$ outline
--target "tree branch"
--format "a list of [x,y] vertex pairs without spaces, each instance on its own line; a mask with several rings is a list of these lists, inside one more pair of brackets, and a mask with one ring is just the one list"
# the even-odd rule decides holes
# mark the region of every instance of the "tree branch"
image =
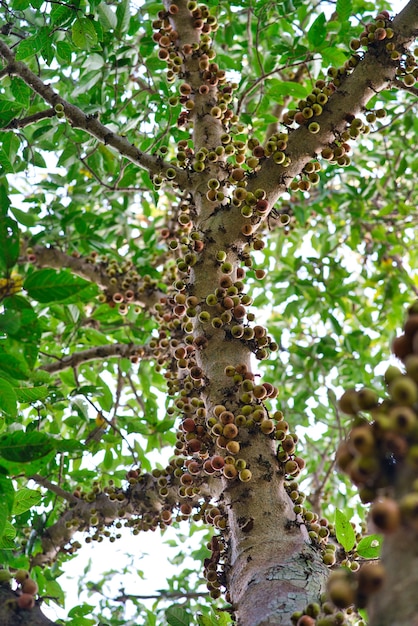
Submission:
[[[117,284],[107,272],[107,263],[93,263],[85,258],[69,255],[56,248],[51,247],[47,248],[36,244],[32,249],[29,259],[39,267],[47,267],[55,269],[67,268],[77,275],[96,284],[107,292],[110,297],[115,293],[124,291],[119,284],[123,281],[124,277],[122,273],[120,281],[116,275],[117,280]],[[165,294],[161,291],[152,287],[144,282],[140,282],[135,285],[135,297],[132,302],[139,304],[149,309],[153,307]]]
[[73,368],[87,362],[100,359],[102,360],[113,357],[128,358],[134,354],[138,354],[142,357],[150,355],[149,351],[143,346],[131,344],[117,343],[116,344],[104,345],[95,347],[58,358],[56,362],[50,363],[42,366],[39,368],[52,374],[68,368]]
[[25,127],[36,122],[56,116],[56,111],[52,108],[50,108],[36,113],[32,115],[19,119],[20,118],[15,118],[10,121],[6,126],[0,129],[0,131],[7,131]]
[[67,501],[71,504],[77,504],[79,500],[76,496],[62,489],[62,488],[43,477],[38,474],[32,474],[29,478],[38,484],[53,492],[61,498]]
[[[368,101],[378,93],[388,88],[396,78],[397,64],[390,59],[390,55],[383,45],[370,48],[351,74],[347,76],[343,83],[329,98],[319,119],[320,131],[314,135],[304,125],[290,132],[286,152],[292,161],[288,167],[276,164],[272,158],[265,159],[259,171],[253,176],[247,188],[250,192],[260,187],[266,191],[271,208],[279,197],[287,190],[289,182],[302,171],[303,167],[325,147],[333,143],[345,129],[347,125],[347,116],[355,116],[364,111]],[[411,0],[398,16],[394,18],[391,26],[395,33],[393,41],[398,49],[410,47],[416,37],[418,26],[418,0]]]
[[183,189],[189,186],[187,173],[183,170],[166,162],[160,157],[142,152],[126,138],[114,132],[103,124],[94,116],[85,114],[81,109],[65,100],[49,85],[45,83],[22,62],[16,61],[14,53],[4,42],[0,41],[0,54],[7,63],[7,67],[2,70],[3,74],[19,76],[29,87],[55,109],[56,105],[61,105],[65,116],[72,126],[83,130],[103,143],[114,148],[118,153],[137,165],[146,170],[151,174],[165,175],[168,169],[172,169],[176,175],[170,177],[172,181],[176,183]]

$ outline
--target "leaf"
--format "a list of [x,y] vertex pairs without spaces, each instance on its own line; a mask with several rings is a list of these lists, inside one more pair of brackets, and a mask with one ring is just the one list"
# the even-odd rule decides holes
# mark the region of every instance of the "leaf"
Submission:
[[42,495],[39,491],[30,489],[25,487],[16,492],[14,500],[13,509],[12,511],[13,515],[19,515],[30,509],[34,506],[38,505],[42,500]]
[[12,480],[5,475],[1,470],[0,472],[0,500],[1,504],[0,509],[0,537],[2,536],[7,522],[7,517],[11,514],[13,507],[14,498],[15,494],[13,485]]
[[336,536],[337,540],[343,547],[346,552],[349,552],[354,546],[356,542],[356,536],[353,528],[351,524],[345,515],[340,509],[336,509],[335,516],[335,524]]
[[332,65],[337,67],[343,65],[347,59],[347,54],[342,50],[338,48],[332,47],[326,47],[321,49],[321,55],[323,59],[325,65]]
[[18,77],[13,77],[11,84],[11,91],[16,101],[26,107],[29,106],[30,100],[31,91],[30,87],[23,82],[23,80]]
[[88,50],[95,45],[96,45],[98,40],[96,31],[92,22],[89,18],[79,17],[75,21],[72,27],[72,39],[75,45],[79,48],[83,50]]
[[16,531],[13,525],[7,520],[6,521],[2,537],[0,539],[0,549],[5,550],[12,550],[16,549],[16,545],[14,539],[16,536]]
[[[0,272],[5,273],[16,264],[19,254],[19,229],[16,221],[9,217],[5,216],[0,216]],[[1,162],[1,149],[0,151],[0,164]]]
[[308,40],[310,44],[316,48],[320,47],[325,40],[327,35],[326,27],[325,29],[326,19],[325,15],[322,11],[314,21],[309,30],[307,34]]
[[2,169],[2,173],[4,173],[13,172],[14,170],[13,166],[6,153],[3,148],[0,148],[0,165]]
[[336,11],[340,19],[340,21],[346,21],[352,13],[352,0],[337,0],[336,7]]
[[16,462],[25,463],[42,458],[48,454],[55,448],[49,436],[41,432],[30,432],[26,433],[21,431],[16,431],[11,433],[0,436],[0,456],[9,461]]
[[10,211],[11,211],[18,222],[23,225],[27,227],[31,227],[35,225],[37,221],[36,217],[33,215],[25,212],[20,209],[14,207],[10,207]]
[[170,626],[189,626],[190,622],[190,616],[185,610],[185,609],[178,605],[172,605],[166,609],[165,613],[165,617],[167,622]]
[[29,7],[30,1],[28,0],[13,0],[12,4],[12,8],[17,11],[22,11]]
[[118,36],[127,31],[129,27],[130,19],[130,0],[123,0],[117,4],[116,14],[117,18],[117,32]]
[[64,41],[59,41],[56,45],[57,56],[59,61],[63,62],[65,64],[71,64],[72,48],[68,42]]
[[372,559],[379,558],[381,552],[383,537],[378,534],[374,534],[363,537],[357,545],[356,550],[361,558]]
[[47,45],[48,41],[49,34],[49,29],[45,27],[41,27],[38,31],[36,35],[31,36],[21,41],[18,46],[16,54],[16,60],[23,60],[28,58],[42,51],[43,48]]
[[49,392],[48,387],[44,386],[39,386],[35,387],[27,387],[15,388],[15,391],[18,401],[24,403],[29,403],[44,399],[48,396]]
[[0,344],[0,370],[6,375],[18,380],[26,380],[29,376],[29,369],[27,364],[25,360],[19,355],[15,353],[14,355],[8,353],[3,350]]
[[305,98],[308,92],[307,88],[303,85],[299,83],[292,81],[283,81],[274,78],[269,81],[269,85],[267,91],[267,93],[273,96],[286,96],[291,95],[298,98]]
[[11,384],[4,379],[0,377],[0,411],[1,411],[10,417],[15,418],[17,414],[17,398],[14,390]]
[[62,4],[53,4],[51,8],[51,21],[55,27],[63,24],[74,16],[75,16],[75,11],[71,8]]
[[101,2],[98,6],[97,9],[99,20],[105,32],[116,28],[117,24],[117,17],[115,13],[105,2]]
[[24,288],[32,298],[40,302],[45,303],[63,300],[75,295],[90,285],[88,281],[75,277],[69,272],[64,271],[58,272],[51,269],[43,269],[32,273],[24,282]]

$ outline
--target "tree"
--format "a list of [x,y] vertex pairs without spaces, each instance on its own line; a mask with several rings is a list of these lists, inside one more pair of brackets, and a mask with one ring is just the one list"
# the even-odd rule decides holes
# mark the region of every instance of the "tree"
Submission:
[[[199,554],[207,591],[183,574],[170,608],[160,604],[159,621],[173,625],[191,623],[193,611],[199,624],[229,624],[233,618],[242,626],[359,624],[409,626],[418,620],[417,384],[416,225],[416,63],[412,48],[418,28],[418,1],[410,0],[395,17],[383,5],[351,0],[328,3],[252,1],[198,3],[186,0],[130,2],[13,0],[2,4],[0,117],[1,121],[0,376],[0,538],[0,620],[2,624],[53,624],[44,614],[42,602],[63,602],[59,568],[88,542],[115,542],[125,526],[135,535],[184,523],[208,529]],[[157,619],[134,598],[139,615],[131,622],[113,600],[102,600],[92,618],[86,605],[73,610],[66,624],[125,624]],[[172,450],[167,466],[151,464],[150,453],[163,447]],[[387,366],[391,341],[402,324],[406,308],[410,314],[392,348],[399,363]]]

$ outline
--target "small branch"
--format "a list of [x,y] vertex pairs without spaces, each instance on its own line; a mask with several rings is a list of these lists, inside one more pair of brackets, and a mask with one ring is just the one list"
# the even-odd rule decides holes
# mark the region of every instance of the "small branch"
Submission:
[[[114,285],[111,281],[111,277],[106,272],[107,264],[93,263],[88,261],[83,257],[75,257],[52,247],[47,248],[39,245],[33,246],[34,263],[39,267],[47,267],[57,269],[68,268],[75,274],[98,285],[112,295],[120,290],[119,284]],[[133,302],[141,305],[147,308],[152,308],[165,294],[161,291],[157,289],[153,289],[145,286],[144,292],[139,293]],[[136,292],[140,291],[141,283],[138,283],[135,287]]]
[[38,484],[53,492],[61,498],[67,501],[71,504],[76,504],[80,501],[76,496],[64,490],[57,485],[51,482],[46,478],[43,477],[38,474],[32,474],[29,478]]
[[42,120],[45,119],[55,117],[56,113],[54,109],[50,108],[39,112],[35,114],[20,119],[16,118],[12,119],[6,127],[0,128],[0,131],[4,131],[13,130],[24,127]]
[[166,599],[183,598],[188,599],[209,597],[209,592],[180,592],[182,591],[174,592],[163,592],[163,591],[159,594],[141,595],[125,594],[123,591],[120,595],[113,599],[114,602],[120,602],[124,603],[128,600],[135,600],[158,599],[162,600]]
[[68,368],[74,368],[84,363],[95,360],[102,360],[113,357],[126,358],[135,353],[139,353],[142,357],[151,355],[142,345],[138,345],[119,343],[106,345],[99,346],[58,358],[57,362],[44,365],[39,368],[52,374]]
[[52,106],[61,105],[65,116],[72,126],[83,130],[103,143],[114,148],[118,153],[137,165],[145,169],[151,174],[165,174],[168,168],[174,170],[175,176],[171,179],[182,188],[188,188],[188,177],[185,171],[165,161],[160,157],[142,152],[125,137],[119,135],[104,125],[94,116],[85,114],[81,109],[65,100],[49,85],[45,83],[23,63],[15,60],[14,53],[4,42],[0,41],[0,54],[8,64],[4,70],[7,74],[19,76],[30,88]]

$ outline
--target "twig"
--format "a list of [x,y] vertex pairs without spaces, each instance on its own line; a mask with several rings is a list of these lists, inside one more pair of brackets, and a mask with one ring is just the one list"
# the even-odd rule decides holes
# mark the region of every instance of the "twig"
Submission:
[[73,504],[78,504],[79,500],[76,496],[66,491],[57,485],[51,482],[46,478],[37,474],[32,474],[29,478],[38,484],[44,487],[57,495],[61,498]]
[[8,64],[6,70],[9,75],[19,76],[32,90],[39,95],[54,108],[59,104],[63,109],[64,115],[74,128],[80,128],[106,145],[113,147],[120,155],[124,156],[134,163],[147,170],[152,174],[165,174],[168,169],[172,169],[174,173],[172,180],[182,188],[190,187],[187,174],[184,170],[165,161],[160,157],[142,152],[125,137],[119,135],[101,123],[95,116],[86,114],[79,108],[63,99],[50,85],[45,83],[22,62],[16,60],[13,52],[4,42],[0,40],[0,54]]
[[149,353],[143,346],[130,344],[118,343],[114,344],[99,346],[65,356],[61,357],[57,357],[57,362],[44,365],[39,368],[50,373],[55,373],[71,367],[74,368],[89,361],[114,357],[128,357],[133,353],[137,352],[144,356],[148,357]]

